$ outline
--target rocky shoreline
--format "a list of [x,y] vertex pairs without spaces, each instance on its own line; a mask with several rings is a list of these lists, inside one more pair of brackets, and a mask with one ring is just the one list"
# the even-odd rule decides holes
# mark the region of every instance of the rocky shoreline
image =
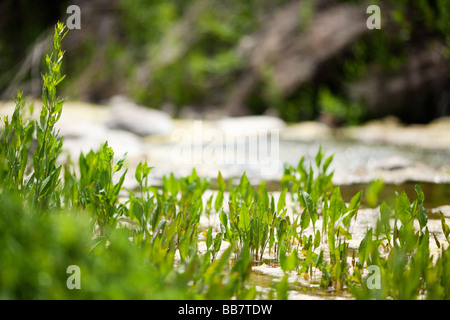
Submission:
[[[311,163],[320,145],[328,154],[334,154],[334,184],[366,183],[381,178],[387,183],[400,183],[411,181],[438,183],[450,183],[450,118],[441,118],[427,125],[404,125],[394,118],[389,118],[373,121],[357,127],[333,128],[318,122],[306,122],[294,124],[286,124],[278,118],[269,116],[256,116],[213,120],[191,119],[173,119],[164,112],[139,106],[122,97],[113,99],[108,105],[97,105],[81,102],[66,102],[58,127],[64,139],[65,154],[74,159],[82,152],[98,148],[106,139],[118,158],[127,152],[127,160],[130,170],[140,162],[147,159],[150,165],[155,166],[152,177],[157,182],[166,174],[173,172],[179,176],[188,175],[194,166],[199,176],[215,178],[219,170],[225,178],[238,177],[245,171],[251,181],[279,181],[283,172],[283,162],[295,166],[302,156]],[[211,151],[212,141],[214,147],[221,143],[225,146],[230,135],[236,139],[247,138],[249,132],[267,134],[266,159],[272,161],[270,172],[261,172],[261,159],[251,159],[252,149],[248,143],[240,146],[236,143],[233,147],[238,158],[242,154],[241,159],[214,158],[215,149]],[[0,116],[12,115],[14,102],[0,102]],[[174,153],[175,148],[188,150],[192,161]],[[127,185],[132,186],[134,173],[130,171]],[[38,103],[37,101],[33,116],[37,116]],[[204,154],[209,147],[209,160]],[[199,125],[202,130],[199,137]]]

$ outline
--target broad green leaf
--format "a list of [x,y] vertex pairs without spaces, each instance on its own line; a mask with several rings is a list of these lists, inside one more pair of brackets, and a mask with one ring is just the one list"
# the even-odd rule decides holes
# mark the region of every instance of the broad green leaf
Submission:
[[388,207],[386,203],[387,202],[383,202],[380,207],[381,222],[382,222],[386,229],[385,231],[388,232],[390,228],[389,222],[391,215],[391,211]]
[[369,229],[365,236],[361,242],[358,251],[358,255],[360,263],[363,264],[366,262],[369,256],[371,250],[372,236],[372,229]]
[[213,242],[212,235],[212,225],[208,230],[206,234],[206,245],[208,249],[210,248]]
[[242,202],[241,209],[239,220],[239,226],[244,232],[248,232],[248,231],[250,227],[250,217],[248,209],[246,204]]
[[314,205],[313,201],[311,197],[306,191],[300,190],[299,191],[299,198],[301,203],[304,208],[308,209],[310,215],[314,214]]
[[411,219],[411,205],[407,196],[404,190],[401,194],[396,196],[395,207],[395,216],[399,218],[403,225],[406,225]]
[[228,218],[226,214],[222,211],[219,215],[219,218],[223,226],[226,226],[224,227],[228,228]]
[[300,226],[302,231],[306,229],[309,226],[310,222],[310,217],[307,209],[304,209],[301,216],[300,221]]
[[334,224],[335,221],[340,217],[344,204],[340,191],[340,187],[338,185],[333,191],[330,201],[330,204],[328,210],[328,214],[330,221]]
[[224,199],[223,195],[223,191],[221,190],[219,190],[216,197],[214,207],[215,211],[218,212],[222,208],[223,204],[223,199]]
[[320,241],[321,239],[319,230],[317,230],[314,238],[314,246],[315,250],[317,247],[318,249],[320,245]]
[[282,237],[284,236],[287,231],[287,229],[288,225],[286,219],[282,218],[277,218],[278,222],[277,233],[277,237],[280,243]]
[[222,233],[218,233],[214,239],[214,252],[216,252],[216,253],[220,250],[222,242]]
[[286,188],[285,188],[280,195],[277,205],[277,212],[279,212],[283,209],[285,208],[285,201],[287,190]]
[[162,231],[161,238],[161,244],[163,248],[167,248],[171,246],[170,241],[174,238],[172,237],[176,234],[178,239],[178,234],[176,233],[177,229],[177,225],[174,219],[169,223],[164,219],[160,221],[156,230],[154,230],[154,236],[160,234]]

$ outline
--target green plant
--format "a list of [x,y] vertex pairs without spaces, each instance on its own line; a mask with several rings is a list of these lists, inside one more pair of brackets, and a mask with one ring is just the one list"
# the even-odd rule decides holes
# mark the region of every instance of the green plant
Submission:
[[[359,261],[357,265],[357,269],[363,269],[365,265],[375,265],[380,268],[381,278],[380,288],[372,289],[367,287],[360,271],[356,272],[357,282],[362,286],[352,286],[352,292],[358,299],[368,299],[372,298],[381,299],[391,298],[396,299],[417,299],[420,295],[432,299],[448,299],[448,275],[446,270],[448,262],[448,249],[443,248],[439,257],[435,263],[430,251],[430,233],[427,226],[427,218],[425,209],[423,205],[425,199],[421,188],[417,184],[416,191],[418,198],[411,203],[405,193],[397,194],[393,203],[390,207],[384,202],[380,208],[380,216],[375,233],[371,228],[361,243],[359,249]],[[448,228],[444,218],[441,222],[444,236]],[[414,226],[414,220],[419,225],[418,231]],[[395,220],[392,229],[389,220]],[[388,251],[387,255],[379,254]],[[435,237],[436,243],[441,246]]]
[[[39,212],[45,213],[53,206],[60,207],[60,197],[59,190],[61,166],[56,163],[62,147],[62,139],[55,130],[55,123],[60,119],[64,100],[56,96],[56,88],[64,78],[61,74],[61,66],[64,53],[61,48],[61,42],[67,32],[63,24],[59,23],[55,26],[54,41],[54,50],[50,55],[46,55],[46,61],[48,72],[42,75],[43,82],[42,97],[43,106],[41,110],[39,121],[23,120],[21,113],[25,106],[25,102],[20,92],[16,95],[16,106],[11,122],[5,117],[4,122],[5,130],[1,133],[2,177],[3,182],[2,191],[13,190],[20,191],[21,195],[29,201],[33,202]],[[32,160],[32,166],[28,164],[30,156]],[[34,133],[37,141],[33,142]]]
[[[2,193],[6,191],[17,191],[22,190],[24,195],[28,187],[26,176],[31,173],[28,165],[29,151],[33,143],[33,135],[35,128],[35,122],[30,120],[24,120],[22,116],[22,112],[25,106],[26,101],[22,98],[22,94],[18,92],[15,102],[16,106],[10,122],[7,116],[3,120],[4,129],[0,134],[0,176],[2,183],[0,186],[0,190]],[[29,111],[32,113],[30,107]]]
[[61,73],[61,68],[64,52],[61,48],[61,42],[67,33],[65,27],[62,23],[58,23],[55,28],[54,41],[54,50],[50,55],[46,55],[46,61],[48,72],[42,76],[43,80],[42,100],[43,106],[41,110],[40,119],[36,124],[37,146],[33,156],[33,167],[34,171],[29,181],[33,186],[34,203],[39,206],[41,211],[48,210],[54,201],[58,206],[58,194],[49,190],[55,190],[60,181],[61,166],[56,165],[57,158],[61,152],[62,144],[62,140],[55,131],[54,127],[61,115],[63,104],[65,100],[56,96],[56,88],[65,77]]
[[123,207],[118,205],[119,196],[125,177],[127,170],[121,175],[117,183],[113,183],[113,175],[122,169],[126,154],[115,163],[117,164],[113,164],[113,150],[109,147],[106,141],[97,152],[91,151],[85,156],[82,152],[78,160],[80,177],[77,179],[75,171],[71,174],[69,168],[65,172],[65,188],[68,193],[66,197],[70,202],[70,208],[76,208],[87,209],[93,213],[95,221],[99,229],[100,236],[106,235],[109,229],[115,227],[118,218],[121,214]]
[[333,155],[328,156],[324,161],[325,154],[323,152],[320,146],[313,163],[316,165],[317,173],[314,172],[313,164],[309,164],[309,169],[305,164],[305,158],[302,157],[296,168],[289,165],[285,164],[284,174],[281,180],[281,187],[290,190],[291,196],[294,204],[301,202],[306,205],[305,201],[309,201],[308,205],[313,206],[313,208],[317,208],[318,204],[323,200],[324,193],[329,193],[333,187],[332,179],[335,171],[327,172],[333,160]]

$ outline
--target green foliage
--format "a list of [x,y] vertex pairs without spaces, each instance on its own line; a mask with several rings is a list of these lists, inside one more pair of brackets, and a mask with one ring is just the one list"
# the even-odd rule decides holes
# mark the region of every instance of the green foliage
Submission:
[[[97,224],[100,230],[100,235],[105,235],[108,228],[115,227],[116,221],[122,208],[118,205],[119,193],[125,178],[126,171],[122,174],[117,183],[113,184],[113,175],[122,169],[125,158],[125,156],[118,160],[114,166],[113,161],[114,151],[109,147],[106,141],[98,152],[91,151],[85,156],[82,152],[78,161],[80,177],[77,178],[75,172],[72,175],[67,169],[65,176],[67,199],[71,201],[70,206],[76,208],[87,209],[93,213]],[[76,194],[76,198],[71,196]]]
[[[238,77],[247,70],[247,62],[236,49],[242,43],[245,36],[258,33],[264,25],[263,17],[270,17],[273,11],[284,5],[288,1],[249,1],[245,2],[230,0],[214,5],[195,0],[185,1],[181,4],[175,1],[156,1],[137,3],[127,0],[122,0],[119,6],[122,13],[125,28],[139,60],[146,59],[152,66],[152,80],[147,83],[132,82],[131,91],[139,101],[156,107],[169,100],[180,108],[186,105],[197,105],[226,100],[223,93],[232,89]],[[413,2],[405,0],[383,6],[383,28],[360,39],[343,55],[337,57],[325,68],[326,77],[318,75],[316,79],[309,81],[288,96],[280,94],[269,70],[259,70],[263,77],[245,102],[249,107],[250,112],[258,114],[269,108],[275,108],[286,121],[294,121],[316,119],[322,111],[339,120],[351,125],[361,122],[371,116],[358,101],[351,101],[342,83],[342,74],[347,82],[356,81],[366,76],[371,65],[375,65],[389,71],[397,70],[405,64],[408,48],[429,38],[449,40],[448,5],[445,0],[440,0],[434,5],[425,0]],[[299,33],[306,31],[316,9],[312,1],[304,1],[299,10]],[[192,31],[188,36],[182,36],[176,29],[183,24],[189,26]],[[169,59],[162,58],[168,50],[172,53]],[[359,4],[363,1],[342,0]]]
[[324,160],[324,154],[321,147],[320,147],[315,159],[316,168],[318,172],[315,175],[312,163],[309,165],[309,169],[305,164],[305,158],[302,157],[296,168],[286,164],[281,182],[282,188],[288,188],[291,192],[292,200],[294,204],[301,202],[304,206],[306,198],[309,202],[309,209],[316,208],[323,197],[325,193],[329,193],[333,187],[332,180],[335,171],[327,172],[333,159],[333,155],[331,155]]
[[364,114],[364,109],[362,105],[355,103],[351,103],[343,99],[332,94],[328,89],[322,88],[319,93],[319,102],[322,112],[324,112],[331,115],[338,120],[342,121],[346,121],[348,125],[355,125],[361,122],[363,118]]
[[29,151],[33,143],[33,139],[32,135],[35,129],[35,122],[29,120],[25,121],[21,115],[25,106],[25,101],[22,97],[22,93],[18,92],[15,102],[16,106],[10,123],[8,117],[3,118],[4,129],[0,134],[0,176],[2,183],[0,190],[7,190],[12,191],[25,190],[27,187],[25,176],[29,174],[30,169],[28,165]]
[[[361,287],[353,286],[352,291],[356,298],[363,299],[417,299],[421,293],[426,299],[448,299],[448,273],[447,269],[449,248],[443,249],[435,262],[430,252],[430,234],[427,224],[427,218],[423,205],[424,195],[421,189],[417,184],[416,189],[418,198],[411,203],[405,193],[397,194],[391,207],[384,203],[380,207],[381,216],[374,234],[371,228],[361,243],[358,252],[359,257],[358,268],[363,268],[365,264],[379,266],[381,275],[380,280],[380,288],[371,289],[366,286],[360,272],[355,272]],[[394,219],[393,231],[389,224],[389,219]],[[414,220],[419,226],[418,232],[414,227]],[[388,254],[379,254],[387,250]],[[443,224],[443,231],[445,235],[445,228]],[[436,238],[436,242],[440,245]]]
[[[64,53],[61,49],[61,42],[67,32],[63,24],[59,23],[55,26],[54,41],[54,50],[50,55],[46,55],[46,61],[48,72],[42,75],[43,83],[42,98],[43,106],[41,110],[39,121],[24,120],[20,113],[26,104],[20,92],[17,94],[16,107],[10,123],[7,117],[4,121],[5,129],[2,133],[0,139],[2,148],[2,179],[4,183],[1,189],[10,190],[20,190],[22,195],[34,203],[40,212],[46,212],[51,206],[59,206],[59,194],[56,190],[60,182],[61,166],[56,164],[57,159],[61,152],[62,140],[55,131],[54,127],[61,115],[64,100],[56,96],[56,88],[64,78],[60,71]],[[34,133],[37,139],[35,147],[33,143],[33,137]],[[30,155],[32,159],[32,166],[27,163]]]
[[[369,229],[362,240],[350,266],[348,262],[351,222],[356,219],[363,195],[361,190],[347,204],[343,199],[339,187],[332,183],[333,172],[328,172],[334,156],[326,156],[320,147],[309,169],[303,157],[296,168],[286,165],[278,198],[268,192],[264,181],[257,187],[252,186],[244,173],[236,186],[230,181],[227,185],[220,171],[217,178],[217,195],[209,197],[205,205],[203,197],[210,184],[209,179],[201,179],[194,169],[188,177],[163,176],[163,188],[150,187],[148,179],[152,169],[145,160],[137,165],[134,176],[138,184],[137,190],[128,190],[128,197],[121,193],[127,171],[124,167],[126,154],[115,162],[113,151],[106,142],[97,150],[79,156],[77,168],[70,161],[57,165],[63,142],[54,128],[62,112],[63,100],[56,96],[56,87],[64,78],[60,73],[62,57],[61,41],[64,36],[64,25],[58,23],[55,29],[54,44],[55,51],[46,58],[48,72],[43,77],[43,105],[39,121],[26,120],[21,116],[26,103],[19,92],[11,121],[5,116],[4,129],[0,136],[0,246],[0,299],[255,299],[259,293],[248,282],[252,260],[260,260],[266,255],[278,262],[285,275],[276,286],[277,299],[288,299],[289,277],[292,273],[313,275],[315,269],[321,272],[320,285],[325,288],[332,286],[337,290],[349,288],[357,299],[416,299],[421,295],[431,299],[449,299],[449,250],[434,237],[441,252],[436,260],[430,254],[430,233],[424,204],[425,196],[420,186],[416,186],[417,199],[411,203],[405,192],[397,193],[392,204],[382,203],[376,228]],[[66,287],[67,266],[78,265],[81,271],[82,291],[70,290]],[[368,289],[365,271],[371,266],[378,267],[382,276],[380,289]],[[201,216],[213,212],[220,217],[220,231],[210,227],[205,231],[199,229]],[[367,202],[373,206],[377,205],[380,183],[376,182],[367,193],[376,200]],[[441,219],[442,232],[450,244],[450,230],[442,214]],[[200,251],[199,236],[202,231],[206,249]],[[227,191],[229,201],[224,206]]]

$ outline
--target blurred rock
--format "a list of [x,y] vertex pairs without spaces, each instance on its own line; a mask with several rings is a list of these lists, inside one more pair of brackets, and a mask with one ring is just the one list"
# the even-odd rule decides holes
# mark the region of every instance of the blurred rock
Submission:
[[380,159],[369,166],[371,170],[385,170],[392,171],[397,170],[414,167],[416,166],[416,164],[408,159],[397,156],[393,156],[385,159]]
[[446,218],[450,218],[450,205],[445,205],[443,206],[439,206],[441,207],[431,209],[431,213],[435,214],[440,215],[441,212]]
[[193,106],[185,106],[180,110],[179,114],[179,118],[186,119],[201,119],[202,117],[201,113]]
[[281,138],[285,140],[302,140],[306,141],[324,138],[329,138],[332,134],[332,129],[324,123],[316,122],[305,122],[293,124],[286,127],[281,134]]
[[114,130],[106,127],[105,122],[110,113],[110,108],[83,102],[72,102],[68,101],[64,105],[62,114],[60,119],[56,124],[56,129],[59,130],[60,135],[64,137],[64,150],[70,155],[73,160],[78,159],[80,152],[86,153],[92,150],[97,151],[104,142],[108,141],[109,146],[113,148],[115,157],[121,157],[124,153],[128,153],[128,159],[139,159],[145,152],[145,146],[143,141],[137,136],[130,132],[122,130]]
[[136,105],[134,102],[123,96],[115,96],[110,100],[111,110],[110,117],[107,122],[107,126],[112,129],[122,129],[136,134],[142,136],[168,134],[171,132],[173,126],[171,117],[164,112]]
[[383,120],[377,120],[369,122],[361,126],[345,128],[342,132],[345,137],[368,143],[382,143],[400,146],[405,146],[426,149],[449,150],[450,142],[450,118],[445,118],[439,119],[428,125],[403,125],[394,118],[390,117]]
[[86,130],[84,134],[75,138],[64,138],[64,148],[70,155],[74,159],[78,159],[80,152],[87,153],[92,149],[94,151],[98,151],[101,145],[102,145],[107,141],[109,146],[113,149],[115,158],[119,158],[127,152],[127,159],[140,159],[144,154],[145,147],[138,137],[131,133],[121,130],[109,130],[106,128],[93,124],[83,123],[85,124],[80,125],[80,129]]
[[226,118],[221,120],[217,121],[217,128],[223,131],[225,134],[238,135],[253,133],[264,132],[270,132],[273,130],[283,130],[286,126],[284,121],[280,119],[275,117],[265,116],[248,116],[244,117]]

